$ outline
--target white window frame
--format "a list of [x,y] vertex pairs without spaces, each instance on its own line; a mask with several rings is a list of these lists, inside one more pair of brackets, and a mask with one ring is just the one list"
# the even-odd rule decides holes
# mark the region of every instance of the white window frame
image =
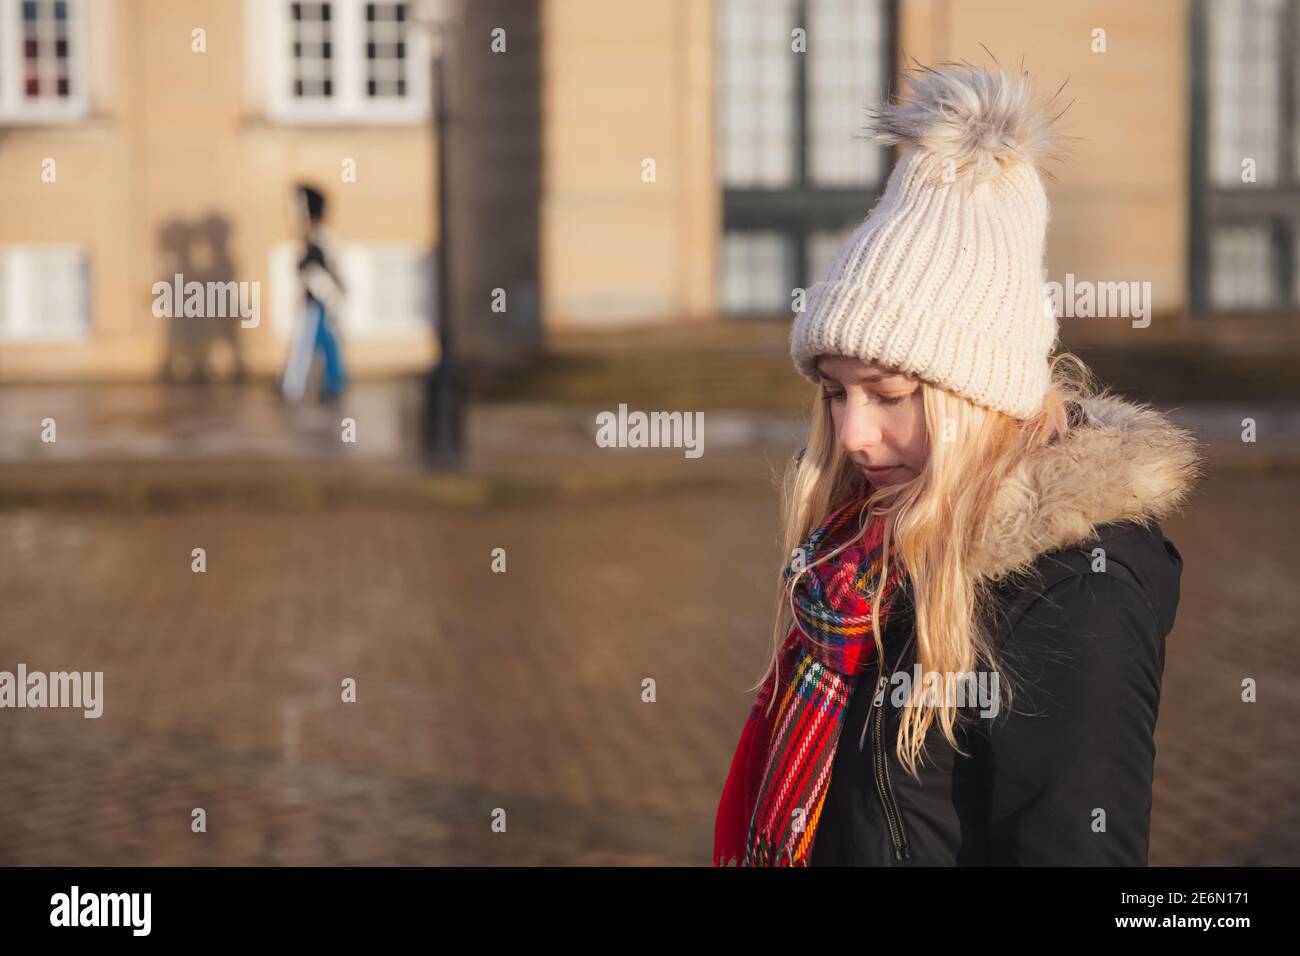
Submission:
[[253,16],[261,17],[266,34],[266,107],[269,118],[279,122],[309,124],[400,124],[429,122],[431,115],[430,39],[427,28],[414,21],[416,2],[408,0],[408,30],[406,39],[407,95],[402,98],[369,98],[365,92],[365,0],[331,0],[333,93],[327,102],[322,98],[299,99],[292,94],[291,0],[260,0],[246,7]]
[[73,122],[83,119],[89,112],[87,56],[88,46],[87,13],[84,0],[68,0],[68,39],[70,46],[68,62],[69,96],[62,98],[45,97],[30,99],[25,96],[23,86],[23,65],[21,0],[0,0],[0,124],[52,124]]
[[[89,258],[83,246],[73,243],[27,243],[23,244],[0,244],[0,330],[0,341],[11,343],[77,343],[89,341],[93,333],[91,309],[91,272]],[[34,264],[43,255],[69,256],[77,260],[80,288],[76,290],[80,303],[77,327],[71,330],[68,322],[51,328],[38,306],[42,293],[33,287],[36,274]]]

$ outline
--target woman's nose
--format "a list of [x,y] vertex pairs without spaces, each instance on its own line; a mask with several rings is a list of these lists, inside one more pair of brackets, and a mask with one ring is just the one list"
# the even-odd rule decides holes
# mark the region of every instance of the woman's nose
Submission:
[[880,443],[882,435],[881,429],[876,419],[876,411],[869,402],[847,402],[841,425],[840,436],[841,444],[847,452],[854,452],[871,448]]

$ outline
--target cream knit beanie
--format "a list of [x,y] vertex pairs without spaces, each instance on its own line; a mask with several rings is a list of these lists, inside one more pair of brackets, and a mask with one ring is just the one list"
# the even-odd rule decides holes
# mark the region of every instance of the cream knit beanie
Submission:
[[1047,114],[1034,105],[1027,80],[966,63],[921,68],[911,76],[912,97],[871,110],[871,129],[878,142],[905,146],[878,203],[839,250],[825,279],[813,285],[791,331],[791,355],[801,374],[819,383],[816,361],[820,355],[850,356],[892,367],[1022,420],[1037,414],[1049,384],[1048,360],[1057,343],[1058,323],[1045,293],[1044,250],[1049,209],[1036,161],[1052,154],[1059,141]]

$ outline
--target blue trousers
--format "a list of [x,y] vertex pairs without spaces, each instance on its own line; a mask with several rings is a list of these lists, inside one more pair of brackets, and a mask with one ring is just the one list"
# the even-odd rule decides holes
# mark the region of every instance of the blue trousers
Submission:
[[281,383],[281,390],[286,400],[297,402],[303,398],[312,367],[318,354],[323,355],[324,363],[320,396],[323,401],[341,395],[347,383],[347,377],[343,364],[340,345],[328,315],[322,303],[310,298],[303,305],[302,318],[294,337]]
[[338,341],[328,322],[323,305],[316,301],[316,334],[313,352],[323,352],[324,364],[322,383],[322,397],[330,397],[342,393],[347,383],[347,376],[343,365],[341,351]]

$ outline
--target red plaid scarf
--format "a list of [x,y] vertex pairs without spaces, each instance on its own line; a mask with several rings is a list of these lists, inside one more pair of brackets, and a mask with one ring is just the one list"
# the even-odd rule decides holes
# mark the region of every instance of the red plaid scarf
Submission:
[[793,561],[784,576],[796,578],[793,591],[796,622],[783,643],[778,657],[781,688],[777,705],[769,716],[767,706],[776,687],[777,671],[769,672],[747,719],[724,786],[715,827],[714,865],[779,866],[808,866],[848,699],[874,648],[872,617],[878,615],[882,632],[902,573],[893,560],[881,607],[873,610],[870,600],[880,579],[885,519],[875,517],[860,538],[835,557],[814,567],[814,562],[857,533],[864,500],[859,497],[835,510],[809,537],[801,549],[804,560],[799,569]]

